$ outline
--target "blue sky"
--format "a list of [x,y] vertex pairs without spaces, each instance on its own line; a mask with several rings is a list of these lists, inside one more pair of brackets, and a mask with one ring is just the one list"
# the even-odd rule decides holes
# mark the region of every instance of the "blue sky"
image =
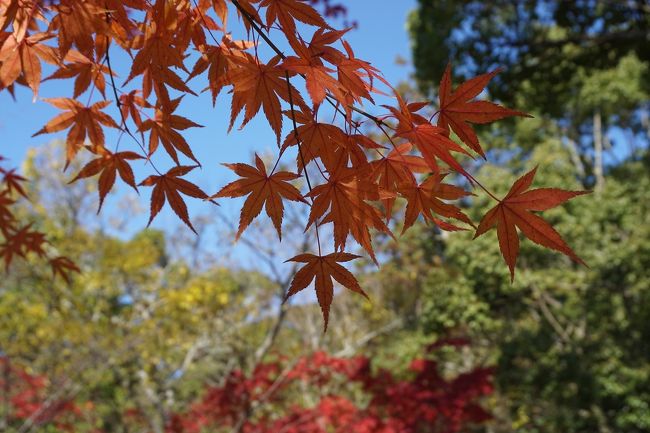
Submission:
[[[225,162],[252,162],[252,152],[277,153],[274,135],[261,113],[241,131],[237,129],[238,123],[230,134],[226,133],[230,107],[228,99],[223,92],[214,109],[210,97],[207,93],[196,97],[189,95],[183,100],[179,113],[206,127],[187,130],[184,135],[204,168],[194,171],[189,178],[210,194],[215,193],[221,186],[234,179],[232,173],[219,164]],[[346,3],[348,10],[348,19],[359,22],[358,28],[349,32],[346,37],[355,51],[356,56],[370,62],[381,71],[389,82],[395,85],[408,78],[411,71],[410,60],[406,66],[395,64],[396,57],[410,59],[410,47],[406,27],[407,14],[415,7],[415,0],[383,2],[368,0],[356,0]],[[32,103],[32,94],[21,86],[17,93],[17,102],[13,101],[7,92],[0,93],[0,154],[8,158],[12,166],[20,165],[28,148],[40,146],[56,138],[64,139],[67,132],[30,137],[60,111],[41,100]],[[42,84],[39,98],[71,96],[70,86],[59,81],[49,81]],[[161,228],[169,228],[177,225],[179,221],[167,205],[151,226]],[[188,198],[188,205],[191,217],[210,211],[210,204]],[[241,206],[241,202],[225,200],[220,200],[222,211],[237,219],[237,206]],[[119,192],[108,196],[101,212],[110,214],[115,209],[121,197]],[[118,57],[113,63],[121,78],[116,81],[120,84],[128,72],[128,65]],[[134,232],[145,227],[148,215],[144,214],[132,222],[129,232]],[[136,180],[140,181],[152,172],[149,167],[136,167]],[[141,187],[140,198],[144,208],[148,209],[149,190]],[[117,136],[107,131],[107,147],[111,147]],[[160,170],[171,168],[173,162],[161,159]],[[236,33],[239,24],[231,19],[230,30]],[[124,136],[119,150],[124,150],[129,138]],[[342,27],[341,22],[333,22],[334,27]],[[52,71],[43,71],[45,76]]]

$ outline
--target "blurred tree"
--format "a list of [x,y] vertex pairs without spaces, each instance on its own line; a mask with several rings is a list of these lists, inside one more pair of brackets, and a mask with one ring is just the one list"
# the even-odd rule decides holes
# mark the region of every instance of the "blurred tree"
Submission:
[[[255,280],[251,276],[243,277],[214,263],[203,270],[190,268],[190,264],[177,257],[170,256],[163,232],[147,229],[130,237],[110,235],[111,225],[93,216],[93,226],[85,218],[95,213],[94,185],[84,182],[69,187],[58,162],[63,158],[52,157],[51,152],[62,147],[51,146],[29,156],[25,170],[33,181],[29,195],[35,200],[23,207],[23,212],[48,232],[57,248],[76,261],[83,271],[72,279],[70,284],[53,279],[50,269],[31,260],[16,264],[0,288],[0,349],[11,361],[49,379],[49,391],[65,399],[82,398],[96,403],[94,424],[108,433],[126,431],[124,414],[131,410],[146,415],[149,431],[163,433],[169,412],[182,408],[182,402],[199,392],[208,374],[216,378],[230,370],[225,360],[251,350],[239,346],[250,312],[258,306],[243,303],[244,285]],[[258,277],[258,287],[271,286],[264,278]],[[120,210],[121,218],[131,218],[130,213]],[[128,204],[129,197],[121,197]]]
[[[411,13],[409,25],[413,42],[413,53],[417,79],[424,91],[435,90],[448,62],[453,61],[466,78],[500,66],[505,70],[495,78],[491,91],[494,96],[512,106],[530,108],[559,117],[565,116],[564,106],[583,85],[584,72],[596,73],[616,68],[624,58],[636,58],[643,63],[650,63],[650,3],[644,0],[634,1],[585,0],[572,2],[557,0],[526,0],[518,1],[498,0],[487,3],[473,0],[419,0],[419,7]],[[646,68],[638,78],[647,92],[650,81],[650,72]],[[642,95],[630,95],[636,99]]]
[[[648,28],[650,8],[647,2],[561,1],[494,2],[423,0],[410,18],[416,73],[421,92],[436,93],[437,80],[450,58],[465,77],[504,65],[506,70],[488,90],[501,100],[536,113],[536,119],[483,129],[481,139],[494,145],[490,157],[498,166],[487,165],[482,161],[466,161],[479,167],[488,187],[504,195],[509,186],[506,180],[539,164],[548,168],[535,182],[561,184],[572,190],[584,185],[598,189],[598,199],[579,205],[572,204],[548,212],[552,222],[582,252],[590,269],[581,269],[566,260],[535,249],[531,243],[523,241],[518,265],[521,271],[513,285],[501,265],[494,239],[471,239],[471,234],[450,237],[434,227],[419,226],[398,244],[387,242],[378,249],[387,261],[379,272],[369,274],[367,284],[387,308],[386,316],[402,315],[403,327],[383,340],[376,355],[389,365],[392,358],[409,358],[421,342],[446,335],[472,339],[472,349],[444,359],[456,372],[468,363],[496,363],[497,392],[490,405],[497,418],[486,431],[534,433],[557,431],[571,433],[650,432],[650,363],[648,315],[650,311],[650,235],[646,218],[650,213],[650,170],[648,108],[650,60]],[[465,202],[472,218],[484,213],[489,203],[476,197]],[[401,91],[417,93],[406,85]]]
[[572,153],[572,159],[585,185],[602,190],[608,155],[610,160],[618,155],[636,155],[650,137],[649,103],[650,87],[650,5],[646,0],[634,1],[587,0],[574,2],[537,0],[482,2],[478,1],[420,0],[418,8],[411,14],[409,22],[417,80],[423,93],[431,93],[438,87],[437,81],[449,61],[453,62],[462,76],[466,77],[498,67],[504,68],[489,89],[492,95],[503,102],[555,121],[548,133],[559,130],[565,145]]

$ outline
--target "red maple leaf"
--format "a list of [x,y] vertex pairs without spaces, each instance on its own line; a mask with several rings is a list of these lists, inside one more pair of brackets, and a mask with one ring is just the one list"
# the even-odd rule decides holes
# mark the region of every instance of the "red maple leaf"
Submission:
[[589,193],[589,191],[569,191],[553,188],[543,188],[528,190],[536,174],[537,166],[515,182],[506,196],[483,217],[476,231],[475,237],[479,236],[496,226],[500,250],[510,270],[512,280],[514,277],[514,271],[519,250],[519,239],[516,228],[532,241],[547,248],[561,252],[580,264],[587,265],[572,250],[553,227],[540,217],[536,215],[531,211],[543,211],[557,206],[577,196]]
[[208,198],[207,194],[194,184],[180,177],[186,175],[197,166],[178,166],[171,169],[166,173],[161,175],[151,175],[140,183],[139,186],[152,186],[154,187],[151,197],[151,203],[149,225],[162,208],[167,200],[172,209],[177,215],[192,231],[196,232],[189,219],[187,207],[180,193],[192,197],[202,199]]
[[330,306],[333,298],[333,280],[335,280],[345,287],[368,298],[366,294],[361,288],[352,273],[338,263],[345,262],[361,257],[356,255],[343,252],[337,252],[325,256],[309,254],[301,254],[287,260],[306,264],[301,269],[296,272],[286,296],[285,300],[309,286],[310,283],[315,280],[314,285],[318,301],[322,311],[324,319],[324,330],[326,331],[328,323]]
[[284,208],[282,200],[283,198],[288,200],[306,202],[299,190],[288,182],[297,179],[299,175],[285,171],[268,174],[265,165],[256,153],[256,167],[241,163],[235,164],[223,164],[243,178],[225,186],[216,194],[209,198],[248,196],[241,211],[239,227],[235,238],[238,239],[251,222],[256,218],[264,206],[267,214],[271,219],[281,240],[281,226]]
[[478,124],[489,123],[506,117],[515,116],[533,117],[526,113],[509,109],[489,101],[470,101],[483,91],[489,82],[499,71],[498,69],[486,74],[480,75],[465,82],[452,91],[451,76],[451,65],[448,65],[441,80],[439,92],[440,107],[439,111],[438,126],[448,131],[453,130],[460,139],[472,149],[484,157],[484,153],[477,136],[470,123]]
[[132,169],[127,160],[144,159],[141,155],[128,151],[113,153],[104,148],[99,147],[91,148],[90,149],[99,156],[91,161],[83,167],[80,171],[70,182],[71,183],[79,179],[94,176],[101,173],[98,180],[98,190],[100,201],[98,209],[98,214],[101,209],[105,197],[114,185],[118,173],[123,181],[137,191],[134,175]]

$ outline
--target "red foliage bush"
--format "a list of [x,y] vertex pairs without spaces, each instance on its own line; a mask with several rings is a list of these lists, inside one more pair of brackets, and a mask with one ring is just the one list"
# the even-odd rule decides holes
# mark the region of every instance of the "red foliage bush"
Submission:
[[[483,423],[492,417],[477,401],[492,392],[492,368],[478,368],[450,379],[442,377],[437,362],[426,359],[416,359],[411,364],[409,378],[397,378],[392,372],[381,369],[373,372],[370,359],[365,357],[345,359],[332,357],[321,351],[302,358],[290,368],[284,367],[278,362],[259,365],[249,376],[238,370],[231,373],[223,386],[208,389],[203,398],[194,404],[187,412],[173,415],[168,427],[168,433],[198,433],[217,427],[248,433],[437,433],[456,433],[469,425]],[[289,397],[292,385],[308,385],[310,390],[325,390],[317,404],[311,406],[294,403]],[[274,409],[269,412],[255,413],[264,404]],[[363,397],[353,397],[353,388],[360,390]]]

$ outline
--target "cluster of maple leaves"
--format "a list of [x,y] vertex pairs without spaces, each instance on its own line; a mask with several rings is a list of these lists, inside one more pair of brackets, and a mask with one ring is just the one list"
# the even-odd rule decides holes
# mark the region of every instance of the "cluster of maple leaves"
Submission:
[[[280,235],[285,199],[311,207],[305,229],[317,231],[318,253],[299,255],[288,260],[304,263],[293,279],[287,298],[313,284],[327,325],[334,280],[349,289],[365,295],[354,276],[341,264],[359,257],[346,251],[351,238],[376,262],[371,233],[393,234],[391,226],[396,199],[406,201],[402,230],[408,229],[420,215],[428,222],[450,231],[476,227],[457,203],[470,192],[443,180],[459,176],[491,196],[497,203],[478,225],[477,236],[496,226],[500,248],[513,276],[520,241],[516,228],[534,242],[581,261],[550,225],[532,212],[551,208],[581,193],[548,188],[529,190],[535,171],[518,180],[504,199],[498,199],[463,167],[461,159],[486,156],[472,125],[525,114],[485,100],[475,100],[498,70],[482,75],[453,88],[450,66],[441,81],[436,122],[418,113],[433,101],[406,102],[370,63],[358,58],[344,38],[347,30],[334,30],[309,2],[296,0],[62,0],[46,1],[0,0],[0,88],[13,93],[16,84],[28,85],[36,99],[42,78],[42,61],[57,68],[47,79],[74,79],[73,97],[44,99],[62,111],[35,134],[52,133],[67,130],[66,155],[68,163],[83,149],[95,157],[74,179],[98,176],[100,206],[118,177],[130,187],[152,187],[150,222],[166,203],[193,230],[184,197],[212,200],[224,197],[245,197],[237,238],[264,209]],[[183,177],[200,165],[182,131],[201,126],[177,113],[185,94],[198,94],[190,87],[198,76],[206,79],[214,105],[224,89],[230,94],[230,129],[240,117],[242,128],[262,111],[278,144],[277,162],[270,169],[256,155],[254,164],[226,164],[239,178],[211,196]],[[126,53],[132,60],[124,82],[118,85],[110,56],[115,49]],[[235,41],[228,30],[230,11],[235,10],[249,37]],[[115,129],[129,137],[131,150],[118,150],[118,143],[106,143],[104,129]],[[385,112],[370,115],[361,105],[375,106],[373,95],[393,93],[395,104],[378,107]],[[130,164],[141,159],[155,172],[137,184]],[[279,163],[288,148],[298,149],[294,171],[278,171]],[[174,165],[167,170],[159,170],[150,158],[162,150]],[[319,229],[325,226],[332,235],[331,248],[321,244]],[[386,136],[384,146],[370,139],[369,128]],[[333,113],[331,122],[322,118]],[[261,52],[273,53],[264,59]]]
[[2,409],[0,409],[4,421],[8,426],[21,425],[28,420],[36,426],[52,425],[65,431],[72,431],[73,422],[77,420],[82,410],[71,400],[63,398],[58,399],[47,396],[48,382],[46,377],[30,374],[20,367],[13,364],[7,356],[0,356],[0,402]]
[[[410,365],[408,378],[398,379],[390,371],[383,369],[373,371],[371,360],[363,356],[351,358],[335,358],[321,351],[301,358],[288,371],[280,361],[260,364],[248,375],[238,370],[231,373],[222,386],[209,388],[200,401],[192,405],[186,412],[172,415],[168,427],[168,433],[199,433],[217,426],[231,428],[239,425],[240,432],[273,433],[277,432],[296,433],[411,433],[426,432],[455,433],[466,430],[469,426],[484,423],[493,417],[480,405],[480,399],[492,393],[492,368],[479,367],[449,379],[442,377],[438,363],[426,358],[414,359]],[[291,404],[286,412],[278,416],[277,411],[255,413],[255,409],[264,404],[270,405],[281,404],[292,389],[339,389],[347,387],[361,390],[367,403],[359,404],[342,392],[325,392],[313,407]],[[434,343],[426,351],[432,351],[443,346],[468,344],[463,338]]]
[[[493,418],[481,405],[481,399],[493,393],[492,379],[493,368],[478,367],[451,378],[442,377],[438,363],[430,359],[420,358],[412,360],[407,378],[397,378],[387,369],[373,369],[369,357],[336,358],[321,351],[292,361],[284,360],[260,363],[248,375],[240,370],[232,371],[221,386],[206,387],[201,397],[184,411],[169,414],[166,433],[198,433],[217,428],[237,429],[243,433],[325,433],[417,433],[422,431],[452,433],[461,432],[469,426],[484,423]],[[8,412],[4,414],[9,425],[19,425],[28,420],[38,427],[53,425],[65,431],[75,431],[75,425],[93,414],[86,413],[101,402],[76,402],[68,398],[55,399],[47,395],[49,385],[46,377],[28,374],[5,357],[0,357],[0,402]],[[291,397],[305,389],[328,389],[313,406],[297,405]],[[123,414],[124,420],[146,432],[148,425],[143,413],[132,407]],[[448,339],[432,344],[426,351],[431,352],[443,346],[462,346],[469,343],[463,339]],[[363,392],[362,404],[354,398],[356,388]],[[273,412],[258,410],[263,406],[274,408]]]
[[[0,246],[0,257],[4,261],[5,269],[8,269],[15,257],[25,258],[29,252],[48,260],[54,276],[59,275],[68,282],[70,272],[78,272],[79,270],[75,263],[66,257],[57,255],[48,250],[48,243],[44,234],[34,228],[32,223],[24,223],[16,213],[16,197],[28,197],[23,185],[26,179],[17,173],[15,169],[7,169],[0,166],[0,230],[3,240]],[[0,157],[0,161],[4,158]]]

